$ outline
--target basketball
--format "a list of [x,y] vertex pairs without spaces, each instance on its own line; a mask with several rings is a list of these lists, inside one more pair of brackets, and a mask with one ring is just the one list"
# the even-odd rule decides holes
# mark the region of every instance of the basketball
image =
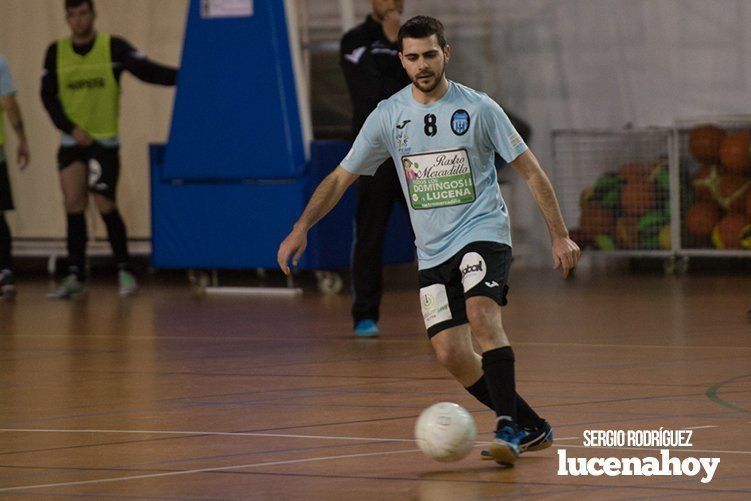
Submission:
[[589,241],[593,241],[597,235],[608,235],[612,233],[613,229],[613,212],[597,203],[590,202],[583,207],[580,218],[580,224],[579,228],[582,233],[582,237]]
[[729,134],[723,139],[720,150],[720,157],[722,165],[726,168],[728,172],[736,174],[742,174],[748,171],[751,167],[751,136],[746,132],[735,132]]
[[712,200],[717,192],[720,176],[718,167],[715,165],[703,165],[694,175],[692,179],[692,185],[697,198],[701,200]]
[[721,177],[718,184],[716,195],[716,199],[720,206],[729,211],[744,212],[745,196],[751,186],[751,180],[743,176],[733,174],[729,174]]
[[737,249],[741,248],[742,238],[742,233],[747,224],[745,216],[740,214],[729,214],[720,221],[714,229],[712,233],[712,240],[716,248],[721,249]]
[[627,183],[636,182],[642,182],[646,180],[650,173],[650,172],[645,166],[638,164],[632,164],[625,164],[619,168],[618,173]]
[[713,125],[704,125],[694,128],[691,132],[689,138],[689,150],[692,156],[700,163],[714,163],[719,160],[721,144],[726,135],[725,130]]
[[641,181],[627,183],[621,191],[621,205],[625,215],[637,217],[641,216],[648,212],[654,206],[655,200],[655,195],[653,186],[650,183]]
[[687,212],[685,218],[685,222],[686,228],[691,235],[695,237],[704,237],[709,236],[720,219],[720,210],[714,203],[707,201],[700,201],[693,205]]
[[457,404],[449,402],[442,402],[430,406],[421,413],[417,420],[415,428],[415,436],[419,449],[425,454],[433,459],[443,462],[451,462],[460,460],[467,456],[474,446],[477,433],[476,427],[473,417],[462,407]]

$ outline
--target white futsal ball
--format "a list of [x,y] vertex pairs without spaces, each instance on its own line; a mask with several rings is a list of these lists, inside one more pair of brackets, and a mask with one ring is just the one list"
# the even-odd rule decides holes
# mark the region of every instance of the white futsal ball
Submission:
[[418,417],[415,428],[415,435],[418,446],[423,453],[437,461],[446,462],[457,461],[467,456],[474,446],[477,433],[474,418],[462,407],[452,402],[441,402],[426,408]]

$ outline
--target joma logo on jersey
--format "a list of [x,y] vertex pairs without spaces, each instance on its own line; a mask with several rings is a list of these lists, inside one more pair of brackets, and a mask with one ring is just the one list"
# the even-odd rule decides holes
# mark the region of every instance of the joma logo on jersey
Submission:
[[101,88],[105,87],[106,83],[104,78],[98,77],[88,79],[78,80],[68,83],[67,87],[72,90],[78,90],[86,88],[88,89],[95,88]]

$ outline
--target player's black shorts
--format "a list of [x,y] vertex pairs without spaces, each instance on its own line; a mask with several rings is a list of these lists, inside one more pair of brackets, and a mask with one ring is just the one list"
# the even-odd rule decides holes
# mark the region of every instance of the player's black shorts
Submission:
[[507,305],[508,276],[512,258],[511,246],[494,242],[474,242],[464,247],[450,259],[436,267],[419,271],[421,308],[429,338],[446,329],[468,323],[465,304],[466,298],[477,296],[489,297],[502,306]]
[[81,162],[88,166],[89,178],[89,188],[91,192],[104,196],[113,201],[116,199],[116,189],[120,170],[119,147],[105,147],[95,143],[90,147],[72,146],[61,146],[58,151],[58,167],[61,171],[75,162]]
[[7,165],[4,161],[0,163],[0,211],[4,211],[13,210],[14,208],[10,183],[8,173]]

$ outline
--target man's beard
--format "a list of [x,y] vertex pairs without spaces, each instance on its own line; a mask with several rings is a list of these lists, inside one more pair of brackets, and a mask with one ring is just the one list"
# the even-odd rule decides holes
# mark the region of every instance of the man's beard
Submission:
[[[420,84],[420,75],[416,76],[413,80],[414,85],[421,91],[426,94],[432,92],[441,82],[443,78],[445,71],[445,65],[441,70],[440,74],[432,81],[428,84]],[[434,74],[429,75],[421,75],[424,76],[434,76]]]

